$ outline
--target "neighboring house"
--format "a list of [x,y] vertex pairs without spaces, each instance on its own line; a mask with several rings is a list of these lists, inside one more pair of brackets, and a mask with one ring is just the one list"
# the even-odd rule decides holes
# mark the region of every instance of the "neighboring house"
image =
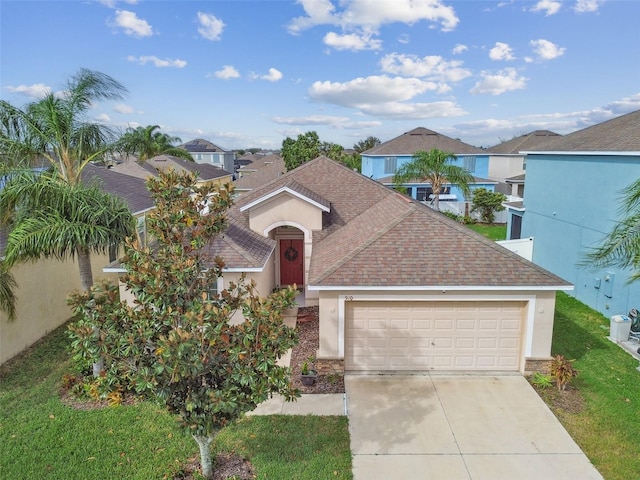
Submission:
[[327,158],[322,156],[278,177],[269,184],[239,196],[228,214],[229,229],[206,247],[211,255],[220,255],[227,263],[217,287],[222,289],[245,273],[254,280],[262,296],[281,286],[295,284],[302,290],[304,305],[319,305],[320,339],[316,363],[324,371],[423,371],[442,370],[522,372],[532,368],[535,361],[550,359],[556,290],[571,289],[568,283],[441,214]]
[[575,285],[574,296],[582,302],[606,315],[625,314],[633,307],[640,307],[640,283],[627,284],[630,271],[614,268],[591,269],[580,265],[588,248],[597,246],[619,220],[621,195],[628,186],[640,177],[640,110],[558,138],[539,151],[527,151],[527,185],[523,205],[511,210],[508,228],[514,230],[514,217],[522,217],[521,237],[534,237],[533,261]]
[[197,163],[212,165],[232,173],[234,172],[234,165],[235,153],[232,151],[227,151],[216,145],[206,140],[200,139],[196,139],[180,145],[180,148],[186,149]]
[[[5,314],[0,312],[0,365],[70,319],[71,313],[66,301],[68,294],[81,288],[77,262],[71,259],[64,261],[51,258],[17,265],[11,269],[18,286],[16,292],[18,298],[16,319],[10,322]],[[154,204],[143,180],[114,172],[104,167],[86,165],[82,175],[83,181],[97,181],[107,191],[124,199],[136,217],[144,219],[145,214]],[[115,258],[116,253],[114,249],[107,255],[92,255],[92,267],[95,278],[105,277],[117,282],[117,275],[103,273],[103,268],[111,259]],[[6,245],[6,235],[3,231],[0,235],[0,251],[3,252]]]
[[200,164],[169,155],[159,155],[143,162],[131,160],[126,160],[110,166],[113,171],[145,180],[152,176],[157,176],[159,171],[164,170],[172,169],[180,173],[187,171],[194,173],[198,172],[198,183],[209,183],[213,182],[220,185],[232,182],[232,173],[214,166],[206,164]]
[[238,169],[236,173],[235,192],[238,195],[253,190],[266,184],[278,178],[287,171],[283,158],[278,155],[272,154],[270,155],[261,155],[246,165]]
[[537,150],[561,135],[548,130],[537,130],[530,133],[516,137],[496,145],[487,149],[489,153],[488,178],[501,182],[496,187],[496,191],[516,197],[523,198],[524,194],[524,184],[526,164],[525,163],[525,155],[520,152],[527,150]]
[[[361,153],[362,163],[362,174],[389,186],[393,186],[393,176],[401,166],[413,160],[413,156],[419,151],[429,151],[435,148],[447,152],[455,154],[456,158],[455,164],[466,169],[477,180],[469,187],[474,188],[483,187],[493,192],[497,182],[488,179],[488,153],[484,150],[424,128],[419,127]],[[433,192],[430,183],[417,180],[403,184],[409,196],[420,201],[429,201]],[[465,198],[463,194],[457,187],[446,184],[441,192],[440,200],[449,201],[464,202]]]

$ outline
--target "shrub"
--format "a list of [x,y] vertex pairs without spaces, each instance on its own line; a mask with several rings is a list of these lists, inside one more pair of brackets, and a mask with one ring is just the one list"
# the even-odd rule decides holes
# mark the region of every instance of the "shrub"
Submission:
[[535,386],[544,389],[551,387],[553,383],[552,377],[549,375],[543,374],[539,372],[535,372],[530,382]]
[[578,371],[572,366],[572,361],[568,360],[562,355],[556,355],[551,362],[550,367],[550,373],[556,384],[559,391],[564,391],[573,378],[578,375]]

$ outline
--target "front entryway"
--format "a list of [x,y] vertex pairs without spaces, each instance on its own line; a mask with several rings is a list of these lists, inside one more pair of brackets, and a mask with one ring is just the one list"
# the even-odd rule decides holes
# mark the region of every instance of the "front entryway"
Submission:
[[280,283],[282,286],[295,284],[302,287],[304,280],[304,243],[303,239],[280,239],[279,244],[280,256],[279,254],[280,266]]

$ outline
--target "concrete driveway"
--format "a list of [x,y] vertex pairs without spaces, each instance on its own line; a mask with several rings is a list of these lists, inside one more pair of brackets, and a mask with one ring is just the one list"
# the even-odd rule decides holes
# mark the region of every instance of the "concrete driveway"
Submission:
[[421,375],[346,375],[345,382],[355,480],[423,479],[436,480],[566,480],[603,478],[524,378],[519,375],[459,375],[425,374]]

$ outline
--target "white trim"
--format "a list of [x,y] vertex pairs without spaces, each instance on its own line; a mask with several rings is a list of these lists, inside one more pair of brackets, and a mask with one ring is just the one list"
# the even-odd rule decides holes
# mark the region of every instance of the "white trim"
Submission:
[[293,196],[309,203],[315,206],[325,212],[329,212],[330,208],[327,207],[292,189],[288,187],[282,187],[274,191],[253,201],[246,205],[240,208],[240,212],[243,212],[281,193],[287,193]]
[[449,292],[482,291],[555,291],[559,290],[566,291],[570,291],[574,289],[574,285],[544,286],[538,286],[534,285],[530,286],[329,286],[307,285],[308,290],[321,291],[411,291],[427,291],[429,292],[440,291],[443,295]]
[[557,155],[580,156],[640,156],[640,151],[522,151],[521,154],[528,155]]
[[455,302],[527,302],[527,314],[523,320],[525,323],[520,331],[524,330],[525,335],[523,339],[524,344],[520,354],[520,366],[519,371],[523,371],[526,359],[531,356],[533,342],[536,305],[537,296],[533,295],[522,295],[518,296],[506,295],[487,295],[483,296],[473,295],[456,295],[444,297],[428,297],[413,295],[402,296],[392,295],[377,296],[364,294],[362,295],[338,295],[338,356],[344,359],[345,355],[346,318],[346,298],[349,297],[349,302],[363,302],[367,301],[396,302],[418,301],[431,302],[440,302],[444,301]]
[[[240,273],[247,272],[256,273],[260,273],[264,271],[264,265],[263,267],[243,268],[223,268],[222,272],[233,273]],[[126,269],[122,267],[107,267],[102,268],[103,273],[127,273]]]

